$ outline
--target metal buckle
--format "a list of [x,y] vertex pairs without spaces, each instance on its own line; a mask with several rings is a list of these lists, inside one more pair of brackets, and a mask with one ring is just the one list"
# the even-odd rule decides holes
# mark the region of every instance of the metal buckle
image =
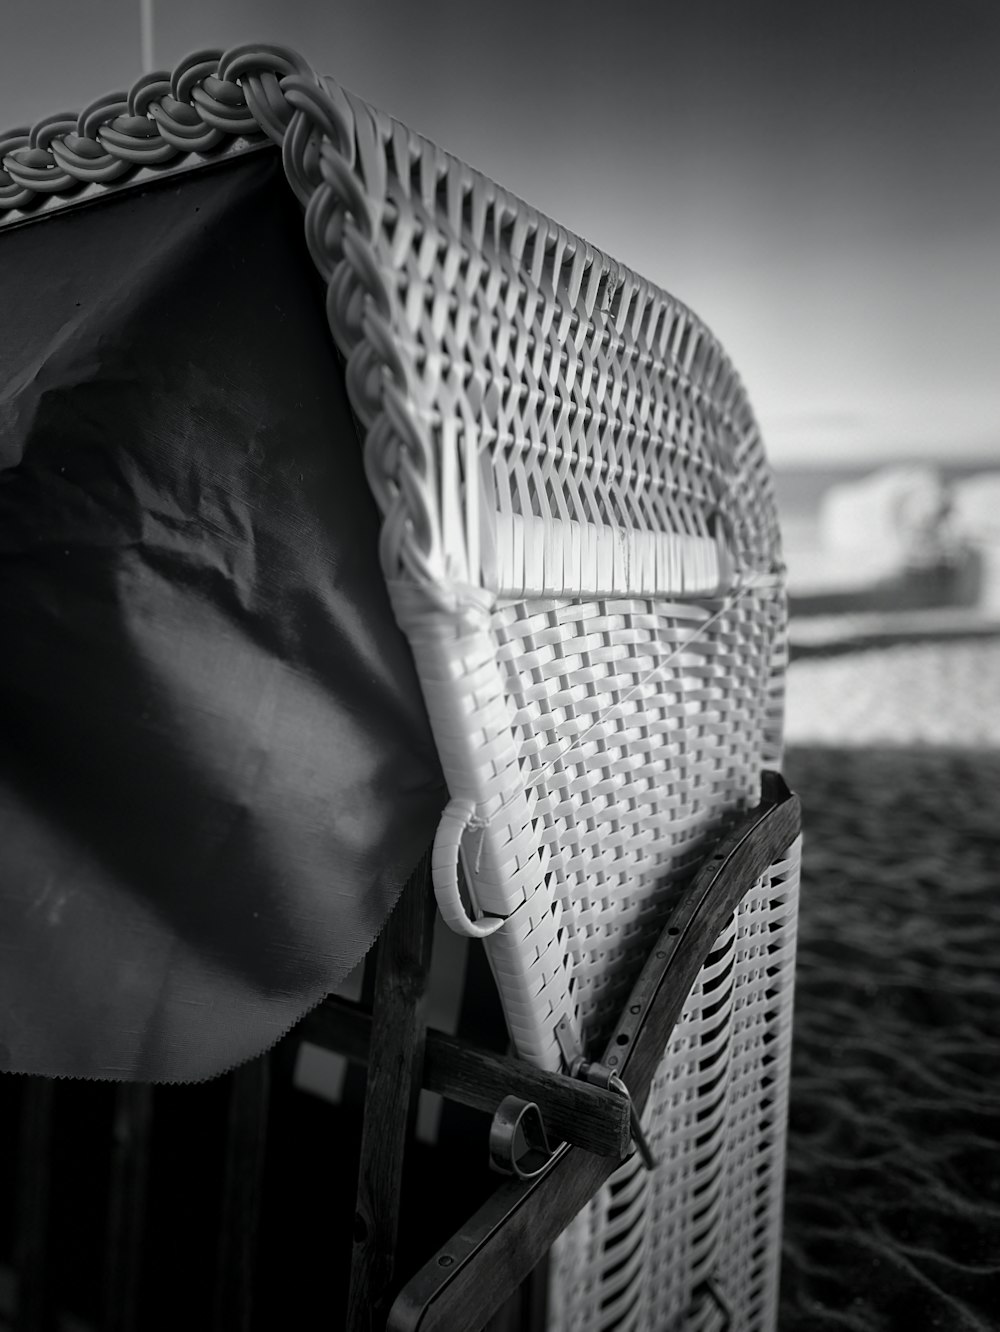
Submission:
[[641,1124],[640,1116],[633,1102],[628,1088],[618,1073],[607,1066],[594,1062],[579,1060],[572,1071],[575,1076],[581,1077],[593,1084],[614,1090],[625,1097],[629,1104],[631,1133],[633,1142],[646,1169],[651,1171],[656,1168],[657,1162]]
[[536,1104],[511,1095],[503,1098],[494,1115],[489,1135],[489,1155],[491,1167],[498,1172],[515,1176],[521,1179],[534,1179],[550,1165],[552,1155],[541,1114]]

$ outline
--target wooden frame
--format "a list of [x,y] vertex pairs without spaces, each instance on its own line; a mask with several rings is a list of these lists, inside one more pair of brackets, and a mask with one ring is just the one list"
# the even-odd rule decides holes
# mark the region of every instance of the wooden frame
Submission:
[[[297,1035],[368,1066],[368,1074],[347,1332],[442,1332],[480,1329],[530,1278],[540,1257],[630,1151],[629,1099],[564,1073],[552,1074],[426,1029],[423,1002],[430,957],[431,897],[426,860],[411,878],[380,941],[371,1017],[357,1006],[331,999],[302,1022]],[[744,818],[703,865],[652,950],[602,1054],[602,1064],[619,1073],[638,1112],[645,1105],[654,1071],[707,953],[749,888],[796,838],[800,828],[800,804],[777,773],[764,772],[760,804]],[[468,1106],[494,1111],[508,1094],[535,1100],[557,1146],[540,1177],[505,1181],[467,1223],[401,1287],[394,1269],[404,1148],[412,1127],[416,1094],[421,1085]],[[542,1305],[537,1290],[521,1295],[521,1309]]]

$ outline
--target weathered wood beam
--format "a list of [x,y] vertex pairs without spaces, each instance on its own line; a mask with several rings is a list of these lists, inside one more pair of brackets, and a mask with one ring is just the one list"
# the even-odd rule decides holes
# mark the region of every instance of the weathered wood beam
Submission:
[[116,1089],[112,1128],[112,1152],[109,1193],[105,1273],[103,1332],[132,1332],[138,1325],[138,1299],[142,1266],[147,1177],[154,1089],[148,1084],[122,1083]]
[[213,1332],[249,1332],[252,1325],[254,1278],[263,1187],[270,1094],[270,1056],[266,1054],[239,1067],[231,1074],[229,1119],[220,1242],[216,1284]]
[[[466,1106],[492,1114],[506,1096],[513,1095],[538,1104],[550,1141],[567,1141],[596,1154],[622,1160],[630,1150],[629,1110],[625,1099],[617,1093],[566,1076],[537,1069],[523,1061],[490,1052],[434,1030],[427,1031],[422,1085],[427,1089]],[[308,1015],[296,1030],[297,1037],[337,1052],[360,1064],[367,1064],[371,1033],[371,1018],[361,1007],[332,998]]]
[[434,903],[428,854],[411,877],[379,939],[356,1205],[347,1323],[348,1332],[383,1332],[392,1289],[399,1224],[401,1189],[405,1147],[411,1137],[422,1078],[426,1029],[424,1005],[432,942]]

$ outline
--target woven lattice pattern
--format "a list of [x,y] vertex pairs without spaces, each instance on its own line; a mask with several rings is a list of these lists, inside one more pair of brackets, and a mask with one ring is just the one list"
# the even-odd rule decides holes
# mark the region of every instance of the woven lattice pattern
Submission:
[[491,183],[440,153],[428,161],[428,146],[381,123],[387,142],[385,204],[374,240],[376,257],[392,275],[397,340],[406,360],[436,473],[423,478],[428,521],[437,531],[442,548],[428,551],[443,574],[509,594],[715,591],[732,570],[719,567],[728,552],[740,567],[769,568],[777,543],[769,476],[741,385],[715,339],[691,311]]
[[556,909],[553,920],[563,940],[552,959],[554,974],[544,976],[545,951],[534,971],[546,986],[570,987],[583,1043],[594,1050],[606,1035],[677,894],[734,815],[756,797],[769,720],[767,690],[774,650],[782,629],[782,601],[764,589],[735,603],[675,603],[647,600],[520,602],[497,609],[493,618],[535,838],[545,856],[545,887]]
[[778,1274],[775,1256],[780,1230],[799,872],[798,842],[752,888],[706,960],[654,1080],[643,1121],[660,1164],[653,1174],[645,1171],[636,1157],[624,1164],[597,1198],[581,1213],[556,1246],[550,1302],[551,1327],[559,1332],[658,1332],[675,1328],[690,1332],[724,1327],[729,1310],[732,1332],[761,1332],[774,1326]]

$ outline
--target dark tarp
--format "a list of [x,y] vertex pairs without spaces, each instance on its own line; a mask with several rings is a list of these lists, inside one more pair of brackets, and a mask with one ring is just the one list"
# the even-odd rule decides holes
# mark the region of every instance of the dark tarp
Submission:
[[377,518],[323,309],[323,293],[304,246],[300,210],[284,183],[277,153],[269,150],[0,234],[0,1067],[19,1072],[146,1080],[203,1079],[264,1050],[357,963],[381,930],[401,885],[431,838],[446,795],[409,653],[388,605],[376,554]]

